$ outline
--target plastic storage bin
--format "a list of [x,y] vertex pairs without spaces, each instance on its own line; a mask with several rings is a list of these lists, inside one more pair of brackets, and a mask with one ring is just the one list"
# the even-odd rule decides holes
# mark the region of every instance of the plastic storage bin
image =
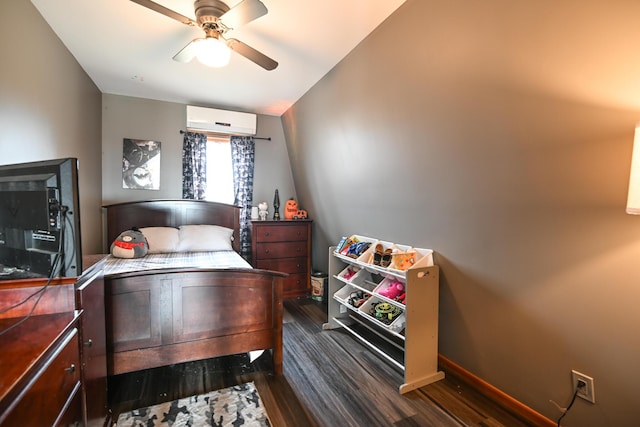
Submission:
[[[404,329],[406,323],[405,318],[404,310],[375,296],[368,299],[358,310],[366,317],[378,325],[382,327],[398,333]],[[388,305],[390,310],[397,310],[399,313],[389,323],[381,318],[382,317],[376,315],[375,307],[380,303]],[[381,316],[388,315],[388,313],[382,313]]]

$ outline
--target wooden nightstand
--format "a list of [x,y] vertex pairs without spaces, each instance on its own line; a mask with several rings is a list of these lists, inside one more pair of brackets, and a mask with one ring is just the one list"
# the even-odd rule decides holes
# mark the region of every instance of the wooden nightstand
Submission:
[[284,272],[290,275],[284,279],[283,288],[283,295],[285,299],[308,296],[310,291],[311,256],[311,230],[312,220],[268,220],[262,221],[254,219],[251,223],[252,247],[252,263],[255,268]]

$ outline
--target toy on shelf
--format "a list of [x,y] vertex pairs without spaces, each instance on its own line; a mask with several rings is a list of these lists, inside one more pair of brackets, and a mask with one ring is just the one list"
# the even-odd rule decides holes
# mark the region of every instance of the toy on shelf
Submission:
[[385,302],[379,302],[372,305],[369,311],[370,315],[383,323],[389,326],[397,317],[403,313],[401,309],[390,304]]
[[416,260],[416,254],[415,250],[411,250],[405,251],[394,251],[392,254],[392,260],[390,268],[403,271],[408,269],[415,264]]
[[359,270],[355,268],[347,267],[345,272],[343,273],[342,277],[346,280],[351,280],[351,279]]
[[356,308],[360,307],[363,303],[369,299],[371,295],[367,293],[360,290],[356,290],[349,295],[348,302],[349,304]]
[[336,252],[349,257],[353,258],[357,258],[361,255],[368,249],[372,242],[358,240],[358,238],[354,236],[348,237],[343,237],[340,242],[336,248]]
[[400,295],[404,293],[404,284],[398,280],[394,280],[384,289],[378,291],[379,294],[390,299],[394,299]]

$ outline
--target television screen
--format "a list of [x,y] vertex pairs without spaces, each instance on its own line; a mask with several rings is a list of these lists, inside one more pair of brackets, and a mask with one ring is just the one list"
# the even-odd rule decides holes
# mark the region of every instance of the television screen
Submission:
[[0,279],[13,279],[37,277],[55,277],[78,276],[82,273],[79,206],[77,172],[77,158],[67,158],[47,161],[5,165],[0,165]]

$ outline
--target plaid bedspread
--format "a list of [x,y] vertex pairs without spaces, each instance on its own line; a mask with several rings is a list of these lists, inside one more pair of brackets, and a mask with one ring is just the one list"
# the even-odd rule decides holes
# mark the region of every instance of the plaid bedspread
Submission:
[[113,275],[121,273],[167,268],[252,268],[250,264],[234,251],[218,251],[214,252],[186,252],[153,254],[149,254],[142,258],[130,259],[117,258],[110,255],[106,258],[104,266],[104,272],[105,276]]

